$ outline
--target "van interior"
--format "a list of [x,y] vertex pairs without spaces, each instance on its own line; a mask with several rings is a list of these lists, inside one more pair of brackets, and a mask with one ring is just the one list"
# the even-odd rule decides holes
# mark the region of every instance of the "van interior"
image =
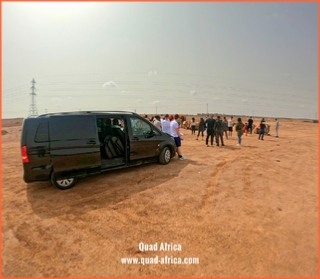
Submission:
[[100,151],[101,157],[102,167],[110,167],[122,165],[126,164],[126,137],[124,124],[124,119],[117,117],[98,117],[97,120],[98,133],[100,144]]

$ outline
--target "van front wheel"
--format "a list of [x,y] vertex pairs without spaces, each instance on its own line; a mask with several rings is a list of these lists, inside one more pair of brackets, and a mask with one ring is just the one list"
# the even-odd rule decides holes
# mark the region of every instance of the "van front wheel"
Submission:
[[76,178],[72,177],[62,179],[58,179],[56,178],[54,173],[52,173],[51,177],[51,181],[53,185],[57,187],[58,189],[63,190],[69,189],[73,187],[74,186],[76,182]]
[[161,152],[159,156],[159,160],[160,164],[164,164],[164,165],[169,163],[171,159],[171,152],[169,148],[168,147],[164,147]]

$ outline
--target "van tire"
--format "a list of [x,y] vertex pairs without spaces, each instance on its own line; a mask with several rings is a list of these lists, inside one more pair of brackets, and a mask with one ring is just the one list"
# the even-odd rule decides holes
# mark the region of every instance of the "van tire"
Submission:
[[76,184],[77,180],[75,177],[71,177],[63,179],[56,179],[54,172],[53,172],[51,176],[51,180],[52,184],[58,188],[58,189],[62,190],[66,190],[71,188]]
[[171,159],[171,152],[169,148],[168,147],[164,147],[161,152],[159,156],[159,163],[165,165],[169,163]]

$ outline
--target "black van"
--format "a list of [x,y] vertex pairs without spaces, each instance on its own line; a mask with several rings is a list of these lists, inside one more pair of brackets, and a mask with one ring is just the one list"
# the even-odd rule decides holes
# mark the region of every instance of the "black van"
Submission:
[[175,155],[176,146],[173,138],[169,135],[158,130],[152,123],[135,113],[129,112],[92,112],[72,112],[49,114],[24,119],[21,138],[21,147],[23,166],[23,178],[26,183],[51,180],[56,187],[63,190],[73,187],[78,179],[86,176],[116,169],[124,168],[158,161],[162,164],[168,164]]

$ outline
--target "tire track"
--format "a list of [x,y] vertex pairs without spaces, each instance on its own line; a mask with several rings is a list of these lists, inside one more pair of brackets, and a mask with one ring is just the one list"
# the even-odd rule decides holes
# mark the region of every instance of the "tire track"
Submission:
[[[206,185],[206,191],[202,199],[200,208],[201,214],[201,215],[205,215],[206,212],[209,204],[213,204],[214,208],[216,205],[217,198],[216,198],[220,191],[219,190],[220,183],[218,182],[219,178],[223,173],[226,168],[236,160],[239,156],[240,155],[235,155],[230,162],[230,158],[227,158],[227,160],[223,162],[218,163],[215,170],[210,176],[210,180]],[[210,200],[213,196],[213,200],[211,203]]]

